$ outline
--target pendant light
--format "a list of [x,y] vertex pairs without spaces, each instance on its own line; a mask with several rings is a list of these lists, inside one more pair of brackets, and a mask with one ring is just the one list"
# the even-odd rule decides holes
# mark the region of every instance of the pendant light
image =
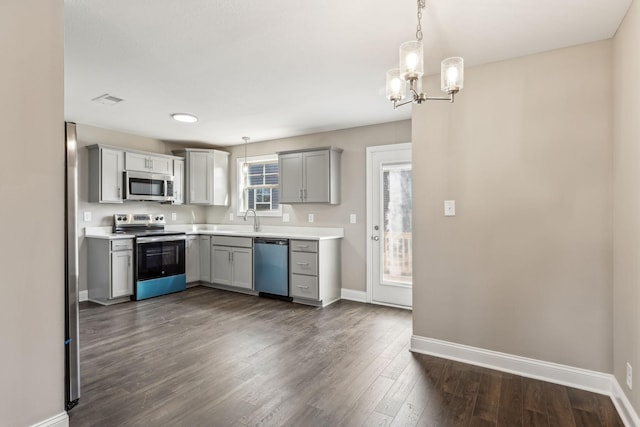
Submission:
[[[448,97],[431,97],[422,91],[422,78],[424,74],[424,60],[422,39],[423,35],[421,26],[422,12],[426,5],[426,0],[417,0],[417,19],[416,40],[408,41],[401,44],[399,51],[399,68],[388,70],[386,78],[386,98],[393,102],[394,108],[411,103],[419,104],[428,100],[443,100],[454,102],[454,97],[463,87],[464,60],[460,57],[453,57],[443,60],[441,64],[441,90],[449,95]],[[409,89],[411,99],[401,102],[407,96],[407,84]]]

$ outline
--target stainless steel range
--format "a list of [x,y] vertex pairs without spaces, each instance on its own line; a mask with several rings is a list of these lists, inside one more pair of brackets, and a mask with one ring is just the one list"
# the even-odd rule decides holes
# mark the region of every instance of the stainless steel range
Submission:
[[165,231],[166,222],[164,214],[114,214],[114,233],[132,235],[135,239],[134,263],[135,261],[134,293],[133,300],[140,300],[180,291],[186,289],[185,261],[185,248],[186,236],[185,232]]

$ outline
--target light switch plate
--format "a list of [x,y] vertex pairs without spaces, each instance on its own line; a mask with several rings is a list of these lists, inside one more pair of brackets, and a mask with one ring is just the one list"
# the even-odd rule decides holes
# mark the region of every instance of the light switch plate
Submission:
[[172,221],[176,221],[177,219],[177,213],[171,213],[171,217]]
[[350,214],[350,223],[352,224],[356,224],[357,222],[357,218],[356,214]]
[[282,221],[285,222],[289,222],[290,220],[290,215],[288,213],[284,213],[282,217]]
[[86,222],[90,222],[92,219],[92,212],[90,211],[84,211],[84,221]]
[[229,221],[233,221],[234,219],[234,215],[233,213],[229,213]]
[[444,216],[454,216],[456,215],[455,208],[455,200],[445,200],[444,203]]
[[315,218],[314,219],[314,215],[315,214],[311,213],[309,214],[308,215],[308,221],[309,223],[313,223]]

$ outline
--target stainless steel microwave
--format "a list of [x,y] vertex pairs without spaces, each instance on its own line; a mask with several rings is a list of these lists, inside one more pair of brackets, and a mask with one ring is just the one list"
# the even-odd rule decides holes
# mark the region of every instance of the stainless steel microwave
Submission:
[[173,175],[157,174],[147,172],[131,171],[124,171],[124,176],[125,200],[148,201],[171,202],[175,200],[173,187],[174,179]]

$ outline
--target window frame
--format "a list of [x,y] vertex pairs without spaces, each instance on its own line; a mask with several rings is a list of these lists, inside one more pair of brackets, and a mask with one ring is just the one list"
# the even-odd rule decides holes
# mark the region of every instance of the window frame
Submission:
[[[237,170],[236,193],[238,202],[237,205],[237,216],[244,216],[246,211],[244,189],[241,184],[244,180],[243,171],[243,164],[245,163],[245,157],[241,156],[236,159],[236,172]],[[269,163],[273,162],[278,163],[278,154],[270,154],[272,155],[248,156],[246,160],[247,163]],[[266,211],[255,210],[257,216],[272,217],[282,217],[282,204],[278,203],[278,209],[274,209]],[[278,182],[280,182],[280,172],[278,168]]]

